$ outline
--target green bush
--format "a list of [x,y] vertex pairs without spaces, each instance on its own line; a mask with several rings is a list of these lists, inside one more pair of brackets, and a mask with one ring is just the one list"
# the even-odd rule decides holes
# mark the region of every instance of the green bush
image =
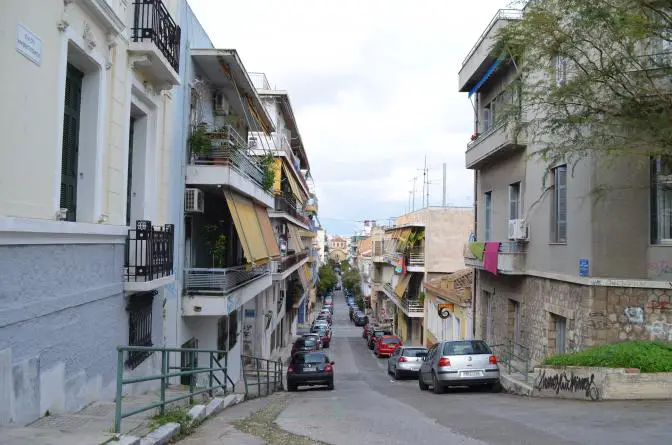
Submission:
[[638,368],[642,373],[661,372],[672,372],[672,344],[663,343],[658,341],[631,341],[594,347],[577,352],[549,357],[544,361],[544,365],[565,366],[580,366],[622,368]]

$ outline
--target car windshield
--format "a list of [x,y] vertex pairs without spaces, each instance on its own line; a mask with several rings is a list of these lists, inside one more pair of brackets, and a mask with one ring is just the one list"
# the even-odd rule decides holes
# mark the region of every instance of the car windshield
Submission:
[[400,343],[400,340],[396,338],[386,338],[381,341],[386,344],[395,344]]
[[413,349],[404,349],[401,355],[405,357],[421,357],[427,354],[427,350],[423,348],[417,348]]
[[292,359],[292,364],[298,365],[303,364],[309,363],[314,364],[324,363],[328,363],[328,358],[325,354],[317,352],[312,352],[314,353],[298,354],[294,355]]
[[444,345],[443,352],[444,356],[473,355],[486,354],[493,354],[485,342],[478,340],[472,340],[470,341],[459,341],[449,342]]

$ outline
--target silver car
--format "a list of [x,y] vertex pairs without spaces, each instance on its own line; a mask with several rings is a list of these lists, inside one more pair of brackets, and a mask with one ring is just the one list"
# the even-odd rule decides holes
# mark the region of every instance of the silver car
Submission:
[[427,349],[420,346],[402,346],[396,348],[389,358],[387,370],[389,374],[393,375],[395,380],[399,379],[403,376],[417,376],[423,361],[422,359],[427,355]]
[[426,391],[431,384],[435,393],[442,394],[447,386],[466,386],[473,387],[486,385],[496,392],[501,390],[499,379],[500,375],[496,357],[488,345],[483,340],[463,340],[459,341],[442,341],[433,345],[429,350],[427,356],[421,366],[419,376],[419,388]]
[[318,345],[318,349],[322,349],[323,347],[320,335],[316,333],[305,333],[301,334],[301,337],[306,338],[310,338],[316,341]]

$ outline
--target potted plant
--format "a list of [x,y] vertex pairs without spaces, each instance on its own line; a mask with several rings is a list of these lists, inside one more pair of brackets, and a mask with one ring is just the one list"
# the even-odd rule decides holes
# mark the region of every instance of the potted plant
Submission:
[[262,187],[265,191],[270,192],[275,184],[276,172],[274,164],[275,159],[272,153],[268,153],[261,157],[259,163],[261,168],[263,172]]
[[205,227],[206,246],[208,246],[210,254],[212,258],[212,268],[224,268],[226,260],[225,253],[226,255],[226,244],[227,238],[222,232],[220,227],[217,225],[209,225]]
[[202,123],[193,128],[193,129],[189,139],[189,144],[192,155],[203,156],[209,156],[212,152],[212,144],[208,136],[207,125]]

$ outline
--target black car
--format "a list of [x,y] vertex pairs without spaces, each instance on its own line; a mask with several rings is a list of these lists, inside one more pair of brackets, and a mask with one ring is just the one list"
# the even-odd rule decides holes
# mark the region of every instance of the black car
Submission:
[[287,385],[288,391],[296,391],[299,386],[307,386],[326,385],[330,391],[334,389],[334,373],[333,368],[334,362],[329,360],[328,356],[323,351],[315,351],[311,352],[298,352],[292,356],[287,372]]
[[361,327],[367,324],[369,320],[367,315],[366,315],[361,311],[357,311],[359,312],[356,312],[353,319],[354,321],[355,326]]

